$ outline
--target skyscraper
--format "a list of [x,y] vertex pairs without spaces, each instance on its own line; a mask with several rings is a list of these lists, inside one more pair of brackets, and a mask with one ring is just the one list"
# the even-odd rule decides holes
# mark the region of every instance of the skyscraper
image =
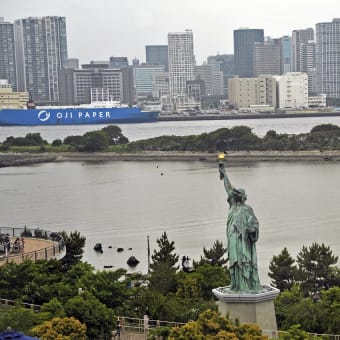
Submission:
[[146,63],[150,65],[162,65],[165,67],[165,71],[168,71],[168,46],[166,45],[147,45],[145,46],[146,54]]
[[291,37],[289,36],[284,36],[280,38],[281,44],[281,74],[284,74],[291,71]]
[[234,31],[234,49],[235,71],[235,75],[238,75],[240,77],[254,77],[254,43],[257,42],[264,43],[264,29],[239,29]]
[[185,30],[185,32],[172,33],[168,33],[168,49],[169,71],[170,93],[171,96],[182,95],[186,95],[186,82],[194,79],[194,73],[195,59],[193,49],[193,35],[192,30]]
[[309,28],[300,30],[295,30],[292,32],[291,57],[291,61],[292,71],[295,72],[304,72],[301,66],[301,61],[304,57],[303,55],[303,51],[302,44],[307,44],[309,40],[310,41],[314,40],[314,32],[312,28]]
[[281,51],[280,40],[276,39],[266,38],[266,41],[262,43],[260,42],[254,42],[254,77],[259,77],[257,76],[267,74],[276,75],[281,75]]
[[128,59],[127,57],[115,57],[111,56],[109,60],[110,64],[110,68],[115,69],[119,69],[124,68],[129,66]]
[[332,22],[316,23],[316,66],[318,78],[318,87],[319,93],[325,93],[329,97],[333,97],[340,98],[340,19],[336,18]]
[[66,63],[68,57],[67,50],[66,23],[65,17],[49,16],[40,18],[32,17],[16,20],[14,24],[14,28],[16,41],[16,55],[18,78],[18,87],[20,91],[29,91],[32,96],[34,101],[38,104],[57,104],[59,99],[58,72]]
[[224,90],[224,94],[227,98],[228,94],[228,79],[232,78],[234,75],[234,55],[230,54],[225,54],[219,55],[220,54],[217,55],[208,57],[207,60],[208,65],[212,65],[215,71],[222,71],[223,75]]
[[15,92],[17,89],[16,61],[15,56],[14,32],[14,28],[13,24],[8,22],[4,22],[4,18],[0,18],[0,79],[6,79],[11,86]]

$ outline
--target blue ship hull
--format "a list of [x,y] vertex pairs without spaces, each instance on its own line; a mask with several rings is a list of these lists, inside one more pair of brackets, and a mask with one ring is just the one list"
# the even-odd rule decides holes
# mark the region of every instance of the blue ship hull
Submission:
[[139,108],[135,107],[117,108],[84,108],[42,109],[0,109],[0,126],[17,125],[27,126],[46,125],[70,125],[93,124],[105,124],[128,123],[151,122],[157,120],[159,112],[153,111],[143,111]]

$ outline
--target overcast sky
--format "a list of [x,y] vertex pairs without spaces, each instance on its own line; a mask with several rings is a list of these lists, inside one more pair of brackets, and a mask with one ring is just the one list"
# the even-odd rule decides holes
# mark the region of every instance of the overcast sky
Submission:
[[194,37],[194,51],[198,65],[209,55],[228,53],[233,53],[233,30],[246,27],[251,28],[263,28],[266,36],[270,36],[276,38],[285,35],[291,35],[292,30],[313,27],[319,22],[329,22],[335,17],[340,17],[340,0],[334,0],[156,0],[0,0],[0,16],[4,17],[6,21],[12,22],[16,19],[32,16],[65,16],[67,28],[69,57],[79,58],[81,63],[86,63],[92,60],[107,60],[111,56],[127,56],[130,62],[135,57],[139,58],[141,62],[145,61],[145,45],[151,44],[167,44],[167,32],[179,32],[192,28]]

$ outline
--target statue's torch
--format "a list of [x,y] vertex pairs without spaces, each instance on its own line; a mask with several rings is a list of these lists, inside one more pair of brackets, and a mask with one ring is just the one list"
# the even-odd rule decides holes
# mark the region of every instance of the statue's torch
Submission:
[[223,172],[224,174],[225,160],[225,153],[220,153],[218,156],[218,160],[220,175],[220,176],[221,181],[224,177]]

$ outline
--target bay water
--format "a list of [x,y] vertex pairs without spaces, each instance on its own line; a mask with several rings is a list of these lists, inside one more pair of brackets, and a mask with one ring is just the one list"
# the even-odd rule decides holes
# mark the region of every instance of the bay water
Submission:
[[[175,241],[176,254],[198,260],[203,253],[203,247],[210,248],[216,239],[226,244],[225,226],[228,209],[223,183],[219,178],[217,164],[209,162],[155,162],[116,161],[112,162],[59,162],[0,169],[0,186],[1,226],[19,226],[36,227],[52,231],[78,231],[86,237],[84,260],[101,269],[110,264],[114,269],[122,267],[132,271],[147,272],[147,238],[149,235],[151,252],[157,248],[156,240],[165,230],[170,241]],[[263,283],[270,282],[267,276],[269,263],[273,255],[277,255],[285,246],[294,258],[303,245],[309,246],[314,242],[328,244],[335,254],[340,256],[340,162],[250,162],[229,164],[227,170],[232,184],[246,189],[248,197],[248,204],[252,206],[260,223],[260,237],[257,247],[260,276]],[[133,255],[141,262],[134,270],[128,267],[125,261]],[[93,248],[99,241],[103,246],[103,253],[96,253]],[[117,252],[118,247],[125,248],[122,253]]]
[[[149,237],[151,252],[158,247],[156,241],[165,230],[170,240],[175,242],[176,254],[198,260],[203,253],[203,247],[210,248],[217,239],[226,244],[225,226],[228,209],[223,183],[219,180],[216,164],[207,162],[62,162],[0,169],[0,186],[1,226],[36,227],[52,231],[78,231],[86,237],[84,260],[99,269],[112,265],[114,269],[122,267],[132,271],[147,272],[147,237]],[[263,283],[268,283],[268,262],[286,246],[294,258],[303,245],[309,246],[314,242],[328,244],[335,254],[340,256],[340,164],[336,162],[250,162],[231,164],[227,170],[233,185],[247,189],[248,202],[253,208],[260,222],[260,237],[257,247],[260,275]],[[321,124],[334,124],[340,126],[340,117],[314,117],[310,118],[290,118],[163,122],[120,125],[124,135],[132,141],[164,135],[188,135],[214,131],[219,128],[243,125],[251,127],[255,135],[264,136],[269,129],[282,133],[304,133]],[[49,142],[72,135],[81,135],[88,131],[101,129],[104,125],[86,125],[78,126],[0,127],[0,142],[11,136],[17,137],[37,132]],[[133,255],[141,262],[134,270],[128,267],[125,261]],[[103,253],[97,253],[92,249],[96,243],[103,243]],[[125,248],[122,253],[117,252],[118,247]]]

